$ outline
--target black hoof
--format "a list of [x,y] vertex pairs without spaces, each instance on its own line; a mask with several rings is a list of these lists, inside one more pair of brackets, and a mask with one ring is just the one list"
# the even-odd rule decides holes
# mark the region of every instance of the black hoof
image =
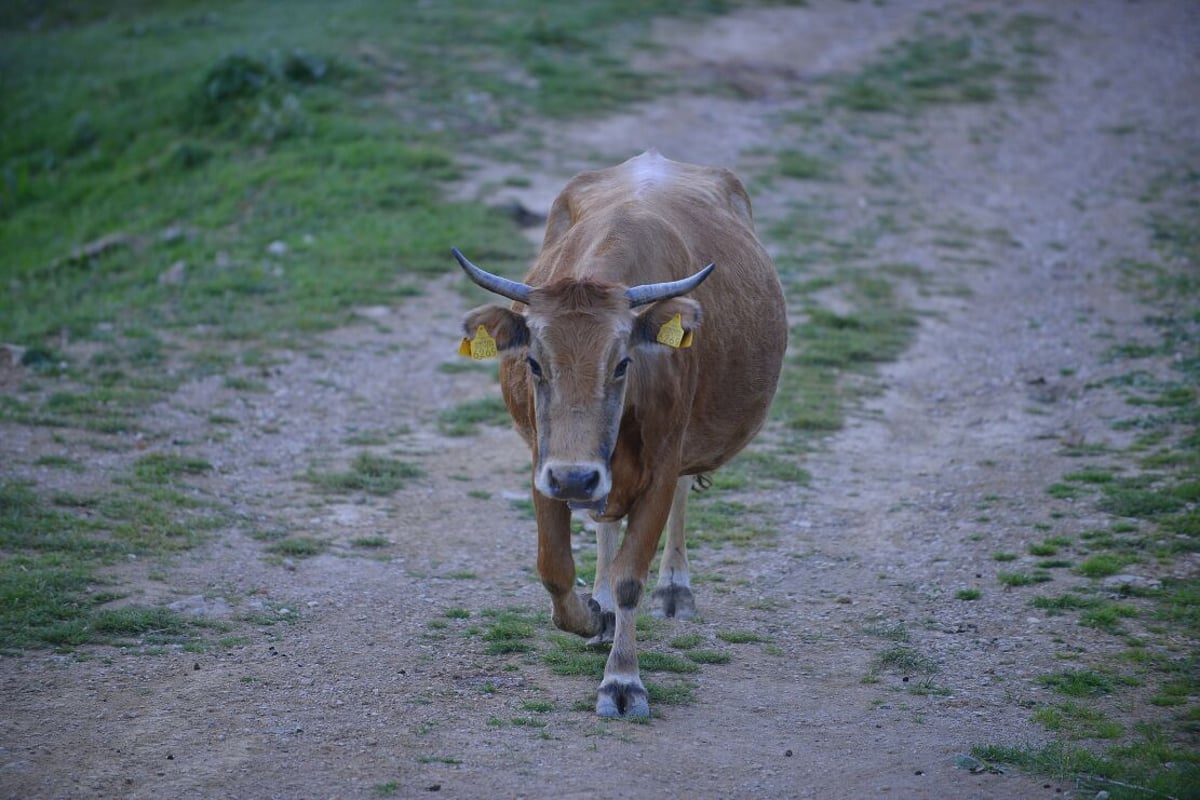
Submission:
[[597,647],[609,645],[613,644],[615,633],[615,612],[601,612],[603,622],[601,628],[600,632],[588,639],[586,645],[590,647]]
[[684,586],[676,585],[671,585],[654,590],[652,596],[653,600],[658,604],[654,611],[655,616],[662,617],[675,617],[681,619],[692,619],[695,615],[695,604],[694,597],[690,589]]
[[595,599],[589,595],[585,595],[584,598],[591,613],[591,618],[590,632],[579,634],[588,638],[587,645],[611,643],[615,632],[615,613],[611,611],[605,611]]
[[639,683],[623,683],[615,681],[601,686],[598,692],[596,712],[599,716],[609,718],[626,717],[641,718],[650,717],[650,711],[647,692]]

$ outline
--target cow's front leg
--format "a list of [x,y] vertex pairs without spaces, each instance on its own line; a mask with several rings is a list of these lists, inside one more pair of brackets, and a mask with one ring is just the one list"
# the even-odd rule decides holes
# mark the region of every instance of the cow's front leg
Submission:
[[616,607],[611,582],[611,569],[617,550],[620,533],[620,522],[601,522],[597,524],[597,552],[596,571],[592,598],[598,605],[603,616],[603,629],[587,643],[592,646],[611,644],[614,640]]
[[653,485],[630,512],[626,533],[613,563],[610,581],[616,606],[614,640],[605,668],[604,677],[598,691],[596,710],[601,717],[645,717],[650,715],[648,694],[639,674],[636,637],[636,616],[646,577],[670,508],[674,484]]
[[543,584],[551,596],[553,621],[557,628],[586,637],[595,636],[604,629],[603,614],[599,604],[593,599],[582,599],[575,590],[576,571],[570,544],[570,510],[565,503],[546,498],[535,489],[532,494],[538,529],[538,551],[537,568]]

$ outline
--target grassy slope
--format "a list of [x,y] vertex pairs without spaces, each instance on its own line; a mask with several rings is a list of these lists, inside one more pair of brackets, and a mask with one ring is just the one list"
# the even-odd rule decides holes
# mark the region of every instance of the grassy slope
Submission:
[[[108,474],[60,455],[38,463],[41,468],[76,471],[92,493],[54,494],[22,481],[0,481],[0,649],[110,641],[121,627],[97,608],[123,594],[119,585],[88,593],[103,582],[104,566],[132,556],[159,556],[194,545],[229,521],[219,500],[197,502],[190,481],[204,470],[137,459],[129,433],[142,431],[141,412],[190,377],[223,372],[236,362],[269,364],[271,346],[294,344],[348,319],[351,307],[418,294],[427,280],[453,271],[447,248],[455,243],[496,268],[518,270],[529,256],[529,245],[504,213],[477,204],[448,202],[442,186],[460,173],[453,153],[486,146],[487,137],[532,114],[567,116],[606,110],[660,88],[654,80],[630,73],[621,56],[645,32],[651,14],[720,11],[721,4],[600,2],[568,7],[531,2],[399,3],[368,0],[342,3],[126,3],[15,4],[0,11],[0,176],[0,341],[19,346],[28,375],[19,392],[0,395],[0,418],[11,424],[91,432],[96,449],[127,454],[128,468]],[[371,468],[348,476],[376,486]],[[237,420],[213,418],[214,435]],[[128,632],[144,634],[143,620],[131,619]]]
[[[446,203],[440,185],[457,175],[456,151],[487,148],[487,137],[529,114],[564,115],[604,111],[667,87],[630,73],[619,56],[655,13],[721,10],[722,3],[605,2],[551,6],[530,2],[391,4],[378,1],[336,3],[170,3],[76,4],[36,16],[20,5],[0,13],[0,114],[16,123],[0,127],[0,340],[21,345],[34,377],[21,395],[0,395],[0,417],[14,423],[83,428],[106,436],[104,447],[129,448],[116,434],[137,428],[138,412],[189,375],[222,368],[236,350],[249,360],[267,343],[287,343],[342,322],[353,305],[401,298],[448,269],[444,250],[453,242],[493,266],[517,269],[529,252],[508,219],[484,206]],[[125,635],[170,642],[189,635],[181,621],[137,608],[116,616],[100,607],[121,593],[118,585],[93,593],[105,564],[132,554],[162,554],[190,546],[225,523],[221,506],[198,504],[184,489],[207,465],[143,457],[96,495],[50,496],[27,484],[6,482],[0,492],[0,646],[10,648],[120,641]],[[821,208],[799,206],[768,235],[788,248],[780,266],[799,320],[775,419],[785,431],[779,450],[741,460],[716,488],[735,489],[749,477],[802,483],[804,472],[783,457],[842,424],[846,404],[871,385],[852,376],[901,351],[914,326],[914,316],[897,301],[891,285],[920,271],[901,263],[880,271],[872,256],[878,239],[898,232],[885,215],[858,231],[829,225]],[[1130,378],[1144,412],[1129,421],[1148,430],[1134,453],[1140,474],[1107,481],[1082,469],[1062,482],[1126,521],[1078,544],[1080,572],[1143,560],[1170,559],[1196,542],[1196,309],[1195,250],[1194,206],[1188,210],[1177,182],[1162,189],[1152,234],[1163,248],[1163,265],[1136,265],[1131,274],[1158,276],[1142,290],[1176,297],[1158,323],[1164,352],[1183,352],[1177,381],[1151,386]],[[911,118],[932,104],[989,101],[1033,92],[1044,78],[1036,70],[1036,18],[1018,17],[923,34],[900,44],[830,92],[825,114],[838,118]],[[1128,659],[1155,688],[1161,722],[1104,758],[1085,760],[1074,741],[1102,753],[1104,725],[1065,702],[1039,711],[1041,721],[1065,733],[1053,752],[981,750],[981,754],[1067,775],[1081,770],[1173,789],[1169,763],[1195,721],[1195,658],[1161,653],[1156,641],[1130,643]],[[1173,582],[1141,599],[1138,612],[1160,624],[1156,636],[1196,638],[1195,582]],[[787,179],[837,181],[844,152],[832,145],[821,154],[781,151],[777,173]],[[696,508],[714,546],[759,536],[730,521],[745,513],[717,492]],[[1119,630],[1125,613],[1082,593],[1080,602],[1047,599],[1083,622]],[[191,371],[165,378],[160,367],[186,347]],[[836,314],[822,308],[820,292],[836,289],[851,310]],[[811,120],[798,120],[808,142],[838,139]],[[1047,676],[1051,686],[1076,686],[1078,676]],[[88,359],[62,342],[88,340]],[[88,472],[85,464],[47,462],[44,466]],[[286,260],[268,251],[277,241],[288,247]],[[56,375],[67,380],[70,391],[48,388]],[[1130,350],[1117,355],[1134,359],[1162,353]]]

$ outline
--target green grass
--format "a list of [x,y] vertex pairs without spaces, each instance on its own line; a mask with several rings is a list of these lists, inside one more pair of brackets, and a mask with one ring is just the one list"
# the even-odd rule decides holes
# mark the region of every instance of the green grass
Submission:
[[543,654],[543,661],[555,674],[567,676],[580,676],[598,679],[602,678],[608,653],[598,652],[587,647],[582,639],[556,635],[551,638],[555,646]]
[[1165,743],[1160,734],[1152,728],[1138,727],[1139,739],[1132,745],[1111,747],[1103,754],[1064,741],[1053,741],[1044,745],[993,745],[972,747],[971,754],[986,763],[1008,764],[1023,770],[1074,783],[1080,789],[1091,797],[1103,790],[1111,800],[1132,800],[1149,797],[1172,798],[1190,798],[1195,796],[1194,788],[1200,784],[1200,759],[1194,750]]
[[293,558],[304,558],[313,557],[325,552],[329,545],[328,541],[314,537],[306,536],[295,536],[285,538],[272,543],[267,547],[267,551],[276,555]]
[[682,635],[672,638],[669,642],[670,646],[677,649],[688,650],[695,648],[704,643],[705,638],[702,634],[696,633]]
[[1063,734],[1072,739],[1117,739],[1124,733],[1123,725],[1110,719],[1096,709],[1075,703],[1062,703],[1037,709],[1033,719],[1050,731]]
[[1111,693],[1114,689],[1114,682],[1107,676],[1092,670],[1064,670],[1043,676],[1038,681],[1043,685],[1068,696],[1075,697],[1084,697]]
[[720,640],[733,644],[768,643],[773,641],[772,637],[767,636],[751,631],[718,631],[716,635]]
[[827,162],[819,158],[798,150],[786,150],[779,153],[777,169],[778,174],[791,178],[806,180],[829,180],[832,176],[832,168]]
[[831,107],[871,113],[912,113],[937,105],[990,102],[1005,94],[1021,98],[1034,95],[1048,79],[1036,67],[1034,56],[1041,55],[1035,42],[1040,24],[1013,25],[1012,20],[1038,19],[1028,15],[1019,15],[1002,24],[993,16],[975,15],[970,26],[954,21],[939,21],[940,30],[927,30],[886,49],[874,60],[856,74],[842,77],[827,101]]
[[90,498],[61,494],[45,497],[30,483],[0,483],[0,549],[6,556],[0,560],[0,652],[47,646],[67,649],[89,643],[102,643],[110,639],[92,624],[104,613],[102,605],[122,595],[117,586],[110,590],[105,567],[134,558],[149,559],[194,548],[212,530],[226,523],[225,512],[214,503],[185,491],[186,479],[207,471],[208,465],[202,461],[148,454],[137,460],[127,474],[119,476],[110,488]]
[[1046,611],[1048,615],[1057,615],[1070,611],[1093,608],[1099,605],[1102,601],[1096,598],[1085,597],[1072,593],[1068,593],[1054,598],[1041,596],[1035,597],[1029,602],[1031,606]]
[[1085,610],[1080,614],[1079,620],[1081,625],[1098,629],[1114,635],[1125,633],[1120,624],[1122,620],[1139,616],[1138,610],[1131,605],[1116,603],[1103,603],[1093,608]]
[[481,424],[498,427],[506,427],[511,424],[511,417],[502,399],[498,397],[490,397],[479,400],[466,402],[440,412],[438,419],[438,427],[445,434],[451,436],[463,436],[474,435]]
[[1052,577],[1047,573],[1038,571],[1032,573],[1018,572],[1010,572],[1002,571],[997,574],[997,580],[1004,586],[1010,588],[1022,587],[1036,584],[1051,581]]
[[390,495],[404,487],[410,480],[423,477],[424,471],[418,466],[396,459],[363,451],[354,459],[349,470],[333,472],[322,472],[310,470],[305,476],[318,490],[331,493],[348,493],[361,491],[377,495]]
[[973,588],[959,590],[955,594],[955,598],[964,601],[972,601],[980,599],[983,594],[981,590]]
[[931,674],[938,671],[938,665],[934,660],[911,647],[900,645],[880,652],[874,659],[874,665],[876,669],[912,674]]
[[[550,8],[528,1],[398,7],[376,0],[330,7],[303,0],[291,5],[249,4],[216,22],[197,23],[188,6],[176,3],[108,9],[85,2],[77,14],[48,13],[35,35],[25,26],[35,11],[8,10],[11,27],[3,28],[4,108],[22,108],[22,120],[0,139],[0,163],[8,177],[0,187],[0,246],[5,252],[7,298],[0,312],[0,339],[32,344],[64,329],[85,338],[110,319],[147,327],[213,325],[226,337],[269,336],[280,330],[317,330],[338,323],[352,306],[398,299],[420,290],[421,276],[450,271],[445,242],[455,242],[492,266],[515,265],[529,249],[503,213],[444,199],[441,186],[460,172],[450,153],[531,114],[562,116],[600,113],[667,87],[662,77],[635,73],[626,57],[655,15],[707,12],[710,3],[629,3],[619,0]],[[166,266],[180,260],[186,265],[178,279],[158,281]],[[266,253],[274,241],[286,244],[286,253]]]
[[[811,302],[806,307],[803,320],[790,329],[790,347],[771,414],[797,436],[827,435],[843,428],[847,406],[875,390],[869,383],[848,380],[849,375],[870,376],[877,365],[894,359],[908,346],[917,324],[916,315],[897,299],[893,284],[873,273],[857,269],[843,268],[834,282],[853,300],[856,309],[850,313],[836,313]],[[840,245],[817,241],[796,241],[797,248],[806,248],[813,260],[822,259],[827,248],[840,249]],[[797,226],[793,220],[780,226],[774,233],[785,240],[798,238]],[[803,299],[805,290],[792,286],[787,289],[793,303]],[[861,253],[843,253],[838,260],[868,255],[870,248],[863,248]],[[788,261],[781,260],[782,269],[789,270]],[[814,291],[827,285],[822,283],[809,288]]]
[[1085,559],[1076,569],[1080,574],[1091,578],[1101,578],[1119,573],[1127,563],[1127,559],[1117,555],[1107,553],[1103,553]]
[[485,644],[485,651],[490,655],[503,655],[530,652],[536,649],[533,639],[539,627],[545,624],[544,615],[534,615],[521,610],[498,611],[493,609],[486,609],[480,614],[488,620],[486,630],[481,634]]
[[724,664],[729,663],[732,659],[731,655],[722,651],[696,648],[687,650],[686,655],[687,658],[699,664]]

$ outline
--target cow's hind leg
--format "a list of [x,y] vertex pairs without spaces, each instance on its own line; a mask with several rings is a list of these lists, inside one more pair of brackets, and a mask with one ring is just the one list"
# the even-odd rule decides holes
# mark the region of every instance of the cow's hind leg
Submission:
[[599,607],[603,616],[603,630],[586,642],[592,646],[610,644],[614,641],[616,606],[610,579],[612,563],[616,553],[620,534],[620,522],[599,522],[597,526],[597,554],[596,571],[592,599]]
[[667,525],[667,540],[660,566],[659,579],[652,597],[656,604],[654,611],[655,616],[689,619],[695,616],[695,601],[691,590],[685,540],[686,506],[690,490],[694,480],[693,476],[683,476],[677,482]]

